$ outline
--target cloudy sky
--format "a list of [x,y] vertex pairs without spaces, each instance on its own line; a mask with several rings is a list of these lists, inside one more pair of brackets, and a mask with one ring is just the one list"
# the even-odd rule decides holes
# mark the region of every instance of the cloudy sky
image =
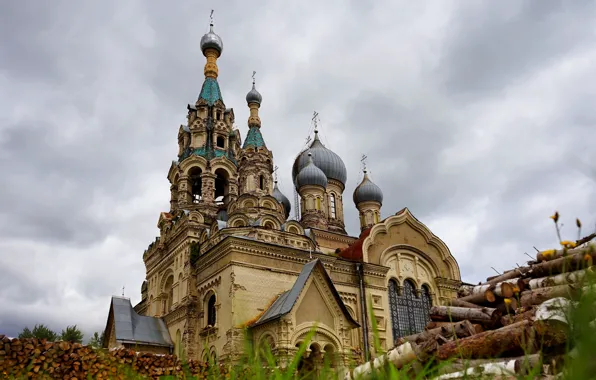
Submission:
[[291,165],[308,134],[313,110],[320,112],[322,141],[344,159],[349,173],[345,195],[348,232],[358,234],[357,215],[350,196],[361,177],[359,156],[367,154],[371,177],[384,190],[383,218],[406,206],[447,243],[460,265],[463,280],[476,283],[491,275],[526,261],[534,246],[544,249],[556,246],[556,234],[550,216],[555,209],[561,213],[564,237],[575,238],[574,218],[581,217],[587,234],[596,228],[596,154],[594,150],[596,115],[596,3],[589,1],[375,1],[225,2],[178,1],[174,2],[116,1],[88,2],[56,1],[4,1],[0,6],[0,318],[0,333],[15,336],[24,326],[42,322],[57,330],[77,323],[87,335],[104,328],[111,296],[124,290],[134,303],[140,301],[140,286],[144,278],[143,251],[157,234],[158,212],[169,210],[169,185],[166,176],[171,160],[177,157],[177,129],[185,120],[187,104],[195,101],[202,83],[204,60],[198,42],[208,28],[210,10],[215,7],[216,31],[224,41],[219,80],[226,106],[234,108],[238,127],[245,136],[248,113],[244,98],[250,88],[252,71],[257,70],[257,86],[263,96],[261,114],[263,134],[279,168],[281,190],[292,197]]

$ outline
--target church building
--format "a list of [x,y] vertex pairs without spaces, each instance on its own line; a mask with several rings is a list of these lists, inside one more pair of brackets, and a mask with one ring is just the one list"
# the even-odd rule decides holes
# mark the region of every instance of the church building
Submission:
[[[447,246],[406,208],[382,213],[383,193],[366,172],[354,192],[344,199],[348,174],[342,159],[322,143],[315,127],[313,139],[297,157],[291,169],[293,184],[298,195],[298,217],[292,218],[292,204],[278,187],[274,171],[273,146],[266,144],[267,122],[259,117],[259,109],[265,104],[254,81],[246,96],[246,104],[250,111],[245,137],[234,126],[234,110],[226,106],[219,84],[218,60],[223,54],[223,43],[211,24],[210,31],[201,38],[200,47],[206,59],[203,85],[195,102],[187,105],[187,123],[179,127],[177,134],[179,150],[166,175],[170,183],[170,209],[160,213],[157,222],[159,235],[143,254],[147,277],[141,287],[141,301],[133,306],[128,298],[113,296],[109,309],[104,342],[106,348],[128,347],[143,351],[174,354],[190,359],[235,360],[242,354],[247,337],[256,346],[267,344],[281,363],[295,354],[313,326],[317,328],[307,351],[309,356],[329,359],[341,366],[353,360],[360,361],[374,355],[373,320],[378,328],[381,348],[388,349],[398,337],[422,331],[427,321],[430,307],[455,297],[461,282],[459,267]],[[360,220],[360,236],[351,236],[345,231],[344,207],[357,207]]]

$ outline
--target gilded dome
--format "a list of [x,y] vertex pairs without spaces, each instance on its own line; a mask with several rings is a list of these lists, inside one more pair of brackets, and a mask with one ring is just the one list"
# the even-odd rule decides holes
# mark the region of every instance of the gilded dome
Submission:
[[275,184],[272,195],[278,202],[282,204],[286,213],[287,218],[290,214],[291,208],[291,204],[289,200],[279,189],[276,181],[275,180]]
[[255,83],[253,81],[253,85],[252,88],[248,93],[246,96],[246,100],[248,104],[252,103],[256,103],[260,105],[262,101],[262,95],[257,91],[255,87]]
[[307,165],[308,159],[307,153],[309,150],[312,154],[313,161],[316,167],[320,168],[328,179],[333,179],[338,181],[345,185],[347,178],[347,171],[344,163],[338,155],[324,146],[318,137],[318,132],[315,130],[315,137],[313,142],[310,146],[308,150],[299,155],[294,162],[292,170],[292,176],[294,180],[294,184],[297,186],[296,178],[299,172]]
[[362,181],[356,188],[353,195],[353,200],[356,205],[363,202],[372,201],[382,204],[383,198],[383,194],[380,188],[370,180],[365,169],[364,173],[364,177]]
[[200,43],[201,51],[204,53],[206,49],[211,48],[216,49],[221,56],[223,49],[223,44],[222,40],[213,30],[213,23],[210,26],[210,31],[202,37]]
[[296,177],[295,182],[297,188],[308,185],[317,185],[326,188],[328,180],[325,174],[321,169],[317,167],[313,161],[312,155],[309,151],[307,158],[307,163],[300,171]]

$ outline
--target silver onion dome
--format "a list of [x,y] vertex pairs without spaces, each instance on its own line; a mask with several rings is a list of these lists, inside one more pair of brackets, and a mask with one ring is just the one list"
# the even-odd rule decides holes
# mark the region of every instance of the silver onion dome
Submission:
[[213,24],[210,24],[210,31],[202,37],[200,43],[201,51],[204,53],[206,49],[211,48],[216,49],[221,56],[223,49],[223,44],[222,40],[213,30]]
[[383,194],[380,188],[370,180],[365,169],[364,173],[364,177],[362,181],[356,188],[353,195],[353,200],[356,205],[363,202],[372,201],[382,204],[383,200]]
[[312,155],[309,151],[307,158],[307,164],[300,171],[296,177],[295,183],[297,188],[308,185],[317,185],[326,188],[328,182],[327,178],[325,174],[321,169],[317,167],[313,161]]
[[256,103],[260,105],[262,101],[262,95],[257,91],[255,87],[255,83],[253,81],[253,84],[252,89],[247,93],[246,98],[247,104],[254,103]]
[[[336,180],[345,185],[347,178],[347,171],[344,163],[338,155],[324,146],[318,137],[318,132],[315,130],[315,137],[313,142],[310,146],[309,150],[312,154],[314,164],[321,169],[327,178]],[[297,187],[296,178],[299,172],[307,165],[308,159],[307,150],[297,157],[293,165],[292,172],[292,176],[294,180],[294,183]]]
[[286,217],[290,215],[291,209],[291,204],[289,200],[279,189],[276,181],[275,180],[275,184],[272,195],[278,202],[282,204],[286,213]]

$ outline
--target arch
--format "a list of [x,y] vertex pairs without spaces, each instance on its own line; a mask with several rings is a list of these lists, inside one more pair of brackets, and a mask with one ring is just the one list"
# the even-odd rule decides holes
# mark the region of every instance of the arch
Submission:
[[243,214],[236,214],[232,216],[231,216],[228,221],[228,225],[232,227],[245,227],[249,224],[249,220],[248,217]]
[[224,149],[225,147],[225,138],[223,136],[219,135],[216,139],[216,147]]
[[260,174],[259,177],[259,186],[260,190],[265,190],[265,178],[263,174]]
[[446,271],[437,271],[444,277],[457,280],[461,280],[460,270],[457,262],[444,242],[430,231],[426,226],[413,216],[406,207],[396,214],[373,226],[368,237],[363,241],[363,256],[365,262],[372,262],[376,263],[377,257],[373,258],[369,257],[369,251],[379,236],[389,234],[389,229],[394,226],[406,224],[420,234],[424,240],[426,244],[432,247],[438,252],[440,261],[443,264]]
[[254,208],[256,206],[256,202],[255,201],[251,199],[248,199],[242,202],[242,208]]
[[180,170],[181,170],[183,175],[188,175],[189,170],[194,167],[199,167],[203,172],[207,166],[207,161],[204,157],[196,155],[191,155],[180,163],[179,166]]
[[[319,338],[325,338],[326,341],[331,343],[338,349],[342,346],[340,341],[335,332],[324,325],[320,324],[316,325],[317,336],[317,340],[311,340],[310,343],[316,342],[322,340]],[[303,324],[296,329],[289,342],[294,342],[290,345],[295,345],[305,340],[305,338],[311,331],[315,327],[313,322],[307,324]]]
[[181,334],[181,331],[178,329],[176,332],[176,341],[175,346],[176,356],[179,358],[183,357],[182,356]]
[[217,302],[216,293],[211,289],[206,295],[204,300],[205,304],[205,318],[206,316],[205,325],[207,327],[214,327],[217,323],[216,300]]
[[260,221],[260,225],[266,227],[264,228],[279,230],[281,229],[279,222],[270,216],[263,216]]
[[191,196],[192,203],[198,203],[202,200],[203,196],[202,191],[202,176],[203,170],[198,166],[194,166],[188,170],[188,178]]
[[216,175],[215,182],[215,192],[214,196],[216,204],[224,204],[228,202],[229,184],[230,173],[226,169],[222,168],[217,168],[214,173]]
[[165,297],[162,301],[162,314],[164,315],[170,312],[172,307],[173,301],[173,290],[174,276],[172,272],[167,278],[164,285],[163,292],[165,295]]
[[300,235],[304,235],[304,231],[303,227],[296,221],[294,220],[290,220],[285,222],[285,230],[288,232]]
[[203,215],[199,212],[195,210],[189,212],[189,220],[193,222],[196,222],[202,224],[204,223],[204,219]]
[[276,209],[275,205],[271,202],[267,200],[262,202],[262,207],[269,209],[276,210]]

